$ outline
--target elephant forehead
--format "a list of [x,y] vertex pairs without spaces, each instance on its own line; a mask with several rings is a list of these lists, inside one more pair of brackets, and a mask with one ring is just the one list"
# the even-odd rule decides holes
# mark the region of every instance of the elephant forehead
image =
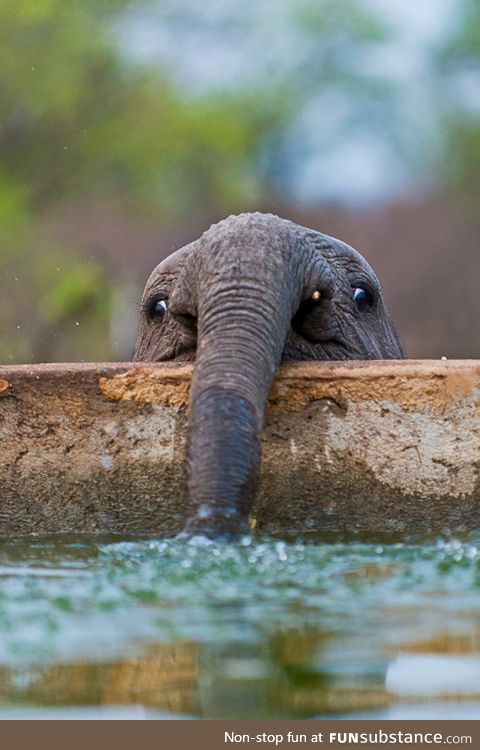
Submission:
[[363,256],[351,246],[344,242],[328,235],[318,233],[315,239],[315,243],[325,259],[333,263],[337,261],[344,265],[353,269],[361,270],[365,274],[372,277],[372,279],[378,282],[376,275],[372,268]]
[[154,270],[152,274],[159,273],[171,273],[177,270],[181,266],[183,265],[187,258],[195,248],[197,244],[197,240],[180,248],[162,260]]
[[[213,233],[217,236],[222,234],[221,229],[227,230],[235,218],[237,225],[244,225],[242,229],[258,223],[264,230],[284,229],[294,230],[294,234],[307,240],[313,241],[313,243],[325,259],[334,265],[338,265],[362,272],[377,281],[374,271],[360,253],[343,241],[325,234],[297,225],[292,222],[269,215],[255,214],[244,214],[238,217],[232,217],[211,227],[202,237],[205,237]],[[172,281],[178,274],[191,254],[202,246],[201,240],[195,240],[172,253],[159,263],[152,272],[146,284],[145,293],[153,293],[163,281],[168,280]]]
[[154,293],[166,282],[170,283],[176,278],[188,257],[195,248],[196,242],[193,242],[188,245],[184,246],[168,256],[157,265],[151,273],[145,285],[144,297]]

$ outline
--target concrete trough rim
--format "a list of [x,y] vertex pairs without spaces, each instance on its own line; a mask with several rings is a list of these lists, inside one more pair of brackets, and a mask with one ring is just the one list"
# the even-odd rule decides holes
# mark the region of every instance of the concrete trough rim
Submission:
[[[277,377],[295,377],[299,375],[310,378],[343,376],[352,377],[375,375],[379,373],[392,375],[399,374],[399,370],[406,376],[424,377],[442,375],[456,369],[480,371],[480,359],[403,359],[399,360],[352,360],[340,361],[326,360],[290,361],[281,363],[277,372]],[[0,364],[0,376],[3,380],[9,377],[35,377],[43,373],[62,376],[73,371],[84,372],[117,372],[148,367],[158,371],[164,369],[167,374],[177,373],[179,377],[190,376],[194,368],[194,363],[133,361],[119,362],[83,361],[81,362],[71,362]]]
[[[329,382],[389,380],[393,382],[401,378],[403,382],[410,380],[419,382],[452,379],[459,375],[473,383],[480,373],[480,360],[471,359],[459,360],[405,360],[325,361],[292,361],[281,363],[277,371],[272,391],[277,383],[282,381],[291,385],[298,383]],[[103,378],[112,378],[147,373],[155,380],[160,382],[164,377],[171,384],[189,383],[195,367],[194,363],[156,362],[76,362],[72,363],[47,363],[0,365],[0,397],[6,396],[15,382],[38,381],[46,377],[53,379],[71,378],[80,375]]]
[[[289,410],[302,407],[308,402],[326,397],[326,390],[345,392],[347,398],[374,400],[391,396],[402,399],[406,407],[412,409],[444,408],[452,398],[459,398],[476,386],[480,371],[480,360],[356,360],[352,361],[304,361],[282,363],[279,367],[270,393],[268,406],[286,407],[286,392],[291,402]],[[104,396],[113,400],[133,400],[146,403],[162,403],[168,406],[187,407],[189,386],[194,369],[194,363],[116,362],[82,362],[70,363],[25,364],[0,366],[0,397],[9,395],[15,383],[60,379],[70,380],[82,376],[94,380],[97,376],[100,390]],[[363,383],[379,384],[379,389],[369,390],[363,388]],[[172,390],[177,393],[171,399]]]

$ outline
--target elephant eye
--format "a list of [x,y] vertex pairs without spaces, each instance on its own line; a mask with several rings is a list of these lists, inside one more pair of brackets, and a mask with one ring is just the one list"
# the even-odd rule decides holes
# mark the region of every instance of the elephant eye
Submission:
[[353,298],[357,306],[360,310],[364,310],[370,308],[373,302],[372,295],[365,289],[361,287],[355,287],[353,293]]
[[147,310],[148,314],[151,319],[161,320],[164,316],[167,310],[168,304],[166,299],[153,299],[148,305]]

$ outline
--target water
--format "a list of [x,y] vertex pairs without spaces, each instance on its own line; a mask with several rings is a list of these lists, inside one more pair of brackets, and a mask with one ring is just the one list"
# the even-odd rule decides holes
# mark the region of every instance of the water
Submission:
[[383,717],[390,718],[477,718],[480,714],[480,533],[456,539],[434,539],[405,543],[311,541],[307,543],[246,539],[237,544],[192,544],[141,538],[123,540],[90,536],[7,540],[0,542],[0,718],[117,718],[184,717],[235,718]]

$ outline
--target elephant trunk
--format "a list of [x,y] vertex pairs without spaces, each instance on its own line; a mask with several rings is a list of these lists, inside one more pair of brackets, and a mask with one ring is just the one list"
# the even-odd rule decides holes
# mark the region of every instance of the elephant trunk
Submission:
[[185,529],[186,535],[195,535],[232,537],[248,531],[248,518],[259,479],[261,456],[260,438],[266,400],[281,356],[292,318],[299,305],[308,282],[304,253],[297,252],[298,238],[285,226],[272,233],[272,226],[252,214],[248,219],[224,222],[223,231],[210,240],[208,232],[202,239],[205,252],[199,252],[193,257],[198,318],[198,337],[196,366],[192,383],[189,411],[188,470],[189,507]]

